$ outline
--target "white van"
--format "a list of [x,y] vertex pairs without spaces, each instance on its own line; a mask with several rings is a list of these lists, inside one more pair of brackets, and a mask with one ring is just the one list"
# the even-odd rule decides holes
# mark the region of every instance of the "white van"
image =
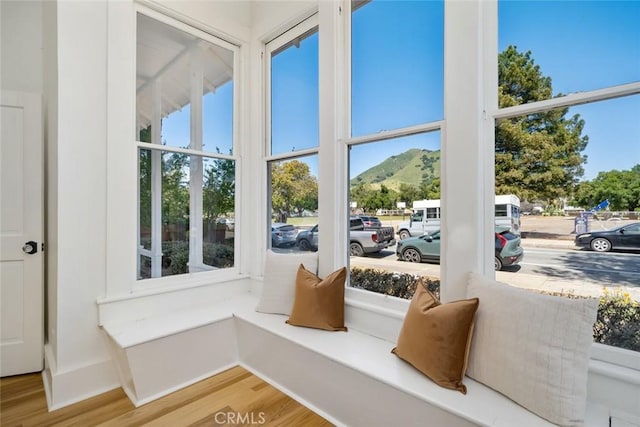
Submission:
[[[402,222],[398,226],[398,234],[400,239],[404,239],[408,237],[423,235],[440,229],[440,220],[441,216],[440,199],[432,199],[428,200],[418,200],[413,202],[413,212],[409,221]],[[516,235],[520,235],[520,201],[518,197],[514,195],[495,195],[495,222],[497,226],[504,226],[509,227],[510,231]]]

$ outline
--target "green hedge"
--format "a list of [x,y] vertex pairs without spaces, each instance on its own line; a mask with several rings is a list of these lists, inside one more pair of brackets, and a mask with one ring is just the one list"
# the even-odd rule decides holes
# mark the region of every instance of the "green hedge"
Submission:
[[[166,241],[162,243],[162,276],[164,276],[188,273],[189,247],[189,241]],[[204,264],[219,268],[226,268],[234,266],[234,260],[233,239],[229,239],[225,244],[217,243],[203,242],[203,260]],[[141,277],[146,278],[150,277],[151,262],[149,258],[143,256],[143,264],[141,267]],[[142,242],[143,246],[148,248],[151,246],[149,239]]]
[[[594,341],[600,343],[636,351],[640,351],[640,304],[631,298],[628,293],[617,292],[611,292],[606,289],[600,299],[596,323],[594,325]],[[415,290],[417,276],[405,273],[393,273],[371,269],[351,268],[350,286],[375,292],[407,299],[411,298]],[[423,280],[430,290],[439,298],[439,290],[440,284],[439,280],[423,277]],[[556,293],[550,293],[553,295],[572,298],[581,298],[572,294]]]
[[[163,256],[162,258],[163,268],[170,269],[172,275],[188,273],[189,245],[189,241],[171,241],[162,243],[162,248]],[[203,260],[204,264],[220,268],[225,268],[233,266],[234,258],[234,253],[233,248],[224,244],[203,242]]]

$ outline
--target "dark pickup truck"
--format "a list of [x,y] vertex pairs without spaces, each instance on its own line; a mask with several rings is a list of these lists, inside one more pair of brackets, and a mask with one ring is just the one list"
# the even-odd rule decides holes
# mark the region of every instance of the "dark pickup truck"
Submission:
[[[363,256],[367,253],[375,253],[395,244],[394,231],[392,227],[366,227],[362,219],[358,217],[350,217],[350,256]],[[318,225],[317,225],[308,230],[301,231],[297,237],[297,244],[301,250],[317,250],[318,240]]]

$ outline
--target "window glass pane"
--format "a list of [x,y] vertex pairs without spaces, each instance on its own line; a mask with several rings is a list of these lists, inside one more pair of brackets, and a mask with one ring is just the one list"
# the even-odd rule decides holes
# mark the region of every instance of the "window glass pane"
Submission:
[[[564,1],[514,1],[500,0],[498,4],[499,10],[499,34],[500,106],[504,107],[546,99],[562,94],[598,89],[610,86],[640,81],[640,1],[592,1],[586,2]],[[549,79],[540,79],[541,75]]]
[[158,119],[162,131],[158,135],[150,134],[149,142],[170,146],[217,152],[230,153],[232,148],[233,76],[233,52],[139,13],[137,19],[137,56],[136,119],[138,132],[142,129],[146,129]]
[[354,1],[352,17],[352,95],[352,136],[359,136],[443,119],[443,33],[444,7],[442,1],[384,1],[374,0],[370,2]]
[[138,279],[167,276],[234,267],[234,240],[235,161],[215,159],[190,155],[141,149],[139,153],[139,243],[138,248],[139,264]]
[[[398,290],[397,285],[406,290],[406,286],[415,282],[411,275],[418,275],[438,278],[440,274],[439,258],[440,252],[440,131],[426,133],[352,146],[349,153],[351,219],[350,246],[351,286],[402,297],[409,297],[413,294]],[[372,216],[378,221],[371,221]],[[423,237],[428,232],[429,238]]]
[[229,82],[216,90],[205,95],[203,99],[203,150],[208,151],[226,154],[233,154],[233,82]]
[[318,146],[318,28],[296,38],[291,42],[272,53],[271,62],[271,154],[279,154]]
[[284,161],[276,161],[268,163],[270,182],[270,203],[271,217],[269,230],[270,237],[267,245],[277,252],[291,252],[317,250],[318,246],[317,220],[318,198],[318,155],[312,155]]
[[498,121],[496,129],[496,194],[514,193],[521,198],[521,246],[525,257],[517,266],[509,266],[517,245],[513,237],[505,233],[504,240],[496,236],[496,258],[503,260],[503,271],[497,273],[498,279],[521,286],[565,296],[587,296],[600,298],[599,319],[594,330],[594,338],[597,342],[640,350],[640,343],[631,339],[630,328],[640,323],[640,290],[637,285],[640,280],[640,265],[637,261],[637,252],[640,248],[640,236],[631,229],[623,228],[640,222],[640,122],[636,119],[640,108],[640,95],[580,105]]

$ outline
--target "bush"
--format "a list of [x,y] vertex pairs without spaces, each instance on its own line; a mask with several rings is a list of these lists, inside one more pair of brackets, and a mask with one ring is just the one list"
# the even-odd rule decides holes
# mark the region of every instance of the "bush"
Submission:
[[162,266],[163,270],[168,269],[171,275],[187,273],[188,269],[187,265],[189,257],[189,241],[164,241],[162,244]]
[[[350,283],[352,287],[363,289],[392,296],[408,299],[411,299],[416,289],[416,280],[421,276],[405,273],[395,273],[371,269],[352,268],[351,271]],[[440,295],[439,288],[439,281],[423,276],[422,280],[430,291],[439,299]]]
[[203,258],[205,264],[214,266],[220,268],[226,268],[234,266],[234,253],[233,244],[229,246],[225,244],[215,243],[209,243],[205,242],[203,246]]
[[605,344],[629,349],[636,351],[640,351],[640,303],[631,299],[629,294],[625,292],[616,291],[612,293],[605,289],[604,293],[600,300],[597,320],[594,326],[594,341]]
[[[612,293],[605,289],[604,293],[599,302],[597,317],[593,330],[593,337],[595,342],[636,351],[640,351],[640,304],[631,298],[629,294],[616,291]],[[400,298],[411,299],[415,291],[418,276],[404,273],[394,273],[372,269],[351,268],[351,286]],[[439,298],[440,281],[426,277],[422,277],[429,290]],[[541,292],[552,295],[571,298],[583,298],[572,294],[552,292]]]
[[[170,241],[162,243],[163,258],[162,259],[163,269],[169,269],[172,275],[188,273],[189,249],[189,241]],[[203,245],[203,262],[208,265],[220,268],[225,268],[233,266],[234,262],[234,252],[233,248],[221,243],[213,243],[205,242]]]

